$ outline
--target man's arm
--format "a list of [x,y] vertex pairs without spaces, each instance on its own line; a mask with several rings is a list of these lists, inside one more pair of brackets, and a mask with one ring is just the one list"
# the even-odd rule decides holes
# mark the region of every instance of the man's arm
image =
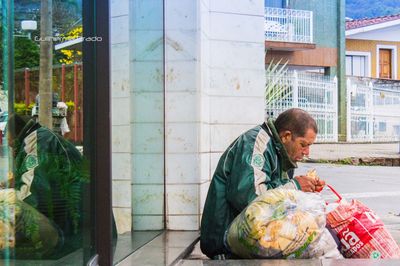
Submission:
[[271,184],[271,166],[263,167],[270,162],[263,157],[264,163],[259,165],[255,161],[255,156],[251,153],[241,151],[230,155],[227,159],[232,163],[229,170],[229,175],[227,178],[227,186],[226,197],[228,201],[237,211],[241,211],[253,200],[259,195],[268,190],[274,188],[273,184]]

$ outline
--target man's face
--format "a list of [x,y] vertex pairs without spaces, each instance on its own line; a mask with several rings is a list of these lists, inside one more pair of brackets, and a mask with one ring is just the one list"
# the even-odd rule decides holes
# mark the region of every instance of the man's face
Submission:
[[302,160],[304,156],[308,156],[309,154],[309,148],[314,142],[316,138],[316,134],[313,129],[308,129],[306,132],[305,136],[301,137],[295,137],[292,133],[291,131],[286,131],[281,134],[280,135],[282,142],[287,150],[288,154],[292,161],[296,162]]

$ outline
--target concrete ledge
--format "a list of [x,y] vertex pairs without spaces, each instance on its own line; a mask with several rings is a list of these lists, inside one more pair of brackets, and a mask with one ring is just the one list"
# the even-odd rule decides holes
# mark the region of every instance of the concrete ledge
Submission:
[[393,166],[397,167],[400,166],[400,157],[396,158],[374,157],[364,157],[360,158],[354,157],[346,157],[348,158],[338,159],[311,159],[313,158],[306,159],[302,162],[309,163],[327,163],[338,164],[355,165],[376,166]]
[[331,259],[317,260],[312,259],[308,260],[269,260],[223,260],[219,261],[213,260],[204,261],[200,260],[183,260],[177,265],[192,266],[208,265],[213,266],[225,265],[238,266],[254,266],[259,265],[278,266],[289,266],[293,265],[312,266],[356,266],[354,265],[360,266],[364,265],[373,266],[379,265],[388,266],[400,265],[400,260],[382,260],[360,259],[347,259],[335,260]]
[[181,259],[192,251],[195,244],[199,238],[199,231],[165,231],[148,243],[130,255],[119,263],[117,265],[121,266],[140,265],[176,265]]
[[400,158],[400,146],[399,142],[385,143],[342,143],[333,143],[327,144],[317,143],[310,146],[310,157],[318,159],[338,159],[350,157],[376,157],[393,158],[395,157]]

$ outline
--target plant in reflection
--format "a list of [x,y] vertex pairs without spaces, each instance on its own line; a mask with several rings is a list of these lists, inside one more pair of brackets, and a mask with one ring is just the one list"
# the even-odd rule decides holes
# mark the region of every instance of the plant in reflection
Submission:
[[266,107],[270,107],[274,105],[279,101],[288,97],[290,93],[289,85],[282,82],[282,78],[284,78],[288,73],[287,62],[282,65],[281,64],[282,59],[276,63],[272,60],[269,64],[266,70],[266,74],[267,80],[265,88],[265,93]]
[[[63,57],[58,59],[60,63],[71,64],[82,61],[82,51],[74,49],[63,49],[60,51],[63,56]],[[83,33],[83,29],[82,26],[78,26],[70,31],[66,34],[61,36],[67,41],[70,40],[74,40],[80,37],[82,37]]]

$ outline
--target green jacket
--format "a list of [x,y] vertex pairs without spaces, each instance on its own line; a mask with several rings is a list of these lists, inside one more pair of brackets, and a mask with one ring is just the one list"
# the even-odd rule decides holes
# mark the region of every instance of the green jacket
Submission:
[[203,253],[212,258],[221,254],[230,254],[224,245],[224,234],[230,224],[237,215],[255,198],[267,190],[271,189],[284,185],[288,187],[298,189],[299,185],[294,179],[290,180],[286,171],[298,167],[295,163],[291,161],[281,141],[271,118],[268,122],[253,128],[239,136],[228,148],[223,154],[219,161],[211,182],[206,200],[202,217],[201,226],[200,246]]
[[[87,172],[83,168],[83,158],[75,146],[57,134],[35,122],[30,120],[19,135],[14,146],[15,169],[14,173],[16,190],[18,199],[29,205],[46,217],[48,221],[33,217],[37,222],[32,223],[31,229],[39,233],[40,237],[32,241],[30,233],[17,242],[17,252],[22,251],[16,256],[39,258],[51,258],[60,257],[82,246],[82,196],[83,183],[89,183]],[[48,236],[42,235],[43,227],[53,225],[57,234],[53,238],[58,239],[55,247],[48,246],[50,241],[43,241]],[[27,224],[20,223],[26,228]]]

